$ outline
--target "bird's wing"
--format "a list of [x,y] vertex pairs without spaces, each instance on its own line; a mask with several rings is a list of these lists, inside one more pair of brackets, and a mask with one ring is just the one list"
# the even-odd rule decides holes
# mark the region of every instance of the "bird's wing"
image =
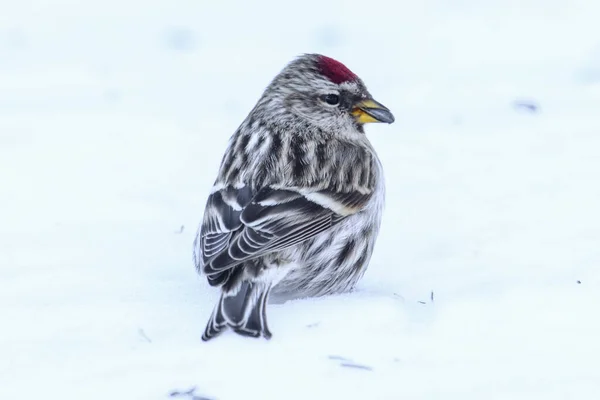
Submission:
[[230,243],[231,237],[243,227],[240,218],[243,209],[251,202],[253,195],[249,186],[238,188],[228,186],[212,190],[214,191],[209,195],[205,208],[203,221],[198,231],[194,244],[194,261],[198,271],[202,271],[205,265],[213,258],[227,249]]
[[202,271],[209,276],[222,273],[240,263],[254,258],[298,244],[326,230],[342,219],[363,209],[373,193],[354,191],[342,193],[330,190],[316,190],[292,188],[279,188],[270,186],[259,190],[246,205],[236,202],[239,208],[228,205],[223,196],[216,192],[211,195],[199,239],[203,262]]

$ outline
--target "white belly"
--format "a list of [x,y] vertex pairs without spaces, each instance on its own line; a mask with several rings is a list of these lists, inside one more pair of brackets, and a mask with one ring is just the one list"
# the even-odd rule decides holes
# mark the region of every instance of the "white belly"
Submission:
[[378,161],[379,171],[376,192],[363,211],[346,218],[327,231],[320,234],[306,242],[281,252],[281,258],[290,260],[289,270],[282,279],[273,289],[273,294],[278,298],[319,296],[351,290],[364,274],[370,260],[379,231],[383,210],[385,194],[385,187],[381,166]]

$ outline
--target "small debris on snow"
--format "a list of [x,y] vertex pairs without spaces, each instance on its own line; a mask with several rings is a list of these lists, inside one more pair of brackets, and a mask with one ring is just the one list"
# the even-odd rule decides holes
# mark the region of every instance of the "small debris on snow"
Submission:
[[329,355],[328,357],[330,360],[341,361],[339,365],[342,367],[360,369],[372,371],[372,367],[371,367],[361,364],[356,363],[349,359],[340,356],[334,355]]
[[214,399],[200,395],[196,395],[195,392],[197,388],[193,387],[186,391],[176,391],[178,390],[172,391],[169,395],[169,397],[185,397],[190,399],[191,400],[214,400]]
[[171,397],[183,396],[188,395],[193,395],[196,389],[195,385],[194,387],[192,387],[188,390],[184,392],[176,391],[171,392],[169,395]]
[[145,333],[143,329],[139,328],[138,330],[138,334],[146,341],[149,343],[152,343],[152,341]]
[[371,371],[374,370],[370,367],[369,366],[352,363],[341,363],[340,366],[350,368],[360,369],[365,370]]
[[321,322],[319,321],[317,322],[316,322],[306,325],[307,328],[313,328],[319,326]]
[[341,361],[350,362],[350,360],[340,356],[334,355],[329,355],[328,358],[332,360],[336,360]]
[[581,284],[581,281],[579,280],[577,280],[577,284]]
[[513,107],[518,111],[525,111],[531,113],[535,113],[539,111],[539,105],[534,102],[535,101],[529,100],[518,100],[513,103]]
[[402,301],[405,301],[404,297],[401,295],[397,293],[393,293],[393,296],[397,298]]
[[174,232],[177,234],[182,234],[184,232],[185,226],[183,225],[181,225],[178,231]]

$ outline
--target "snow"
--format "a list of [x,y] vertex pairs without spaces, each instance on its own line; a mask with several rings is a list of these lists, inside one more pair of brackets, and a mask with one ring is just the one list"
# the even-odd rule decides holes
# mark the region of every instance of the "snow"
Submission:
[[[600,155],[600,49],[597,1],[370,1],[306,1],[294,8],[273,0],[249,2],[133,1],[76,2],[67,0],[16,2],[0,1],[0,23],[0,399],[319,399],[597,399],[600,395]],[[341,60],[366,81],[373,95],[397,115],[393,125],[367,127],[384,165],[388,190],[384,224],[369,270],[355,293],[269,305],[272,341],[245,339],[229,333],[206,344],[199,339],[218,294],[195,273],[191,258],[193,236],[226,143],[271,78],[293,57],[303,52],[320,52]],[[534,102],[536,111],[514,105],[519,101]]]

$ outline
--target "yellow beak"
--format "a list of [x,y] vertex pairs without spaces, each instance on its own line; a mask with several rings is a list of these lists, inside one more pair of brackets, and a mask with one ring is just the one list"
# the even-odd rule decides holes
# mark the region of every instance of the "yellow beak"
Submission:
[[362,124],[366,123],[381,122],[390,124],[394,122],[395,118],[388,108],[387,108],[373,99],[365,99],[355,104],[351,114],[356,118],[357,122]]

